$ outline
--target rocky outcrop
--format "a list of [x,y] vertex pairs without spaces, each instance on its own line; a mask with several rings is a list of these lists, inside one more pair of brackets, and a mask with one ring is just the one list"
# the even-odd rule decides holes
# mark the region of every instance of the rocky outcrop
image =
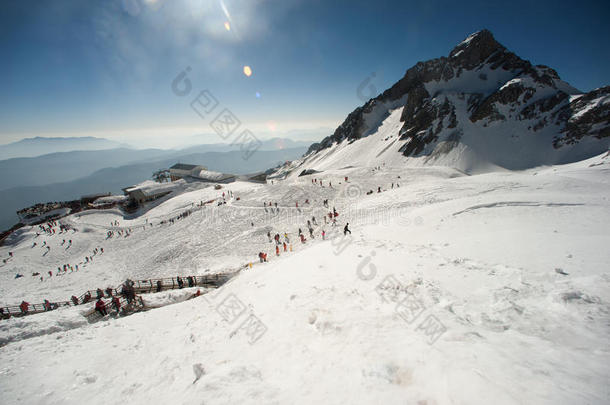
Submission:
[[557,148],[562,146],[576,143],[584,137],[589,136],[599,139],[607,137],[610,137],[610,86],[606,86],[587,93],[580,97],[576,98],[566,106],[565,105],[557,115],[557,123],[566,123],[561,131],[562,135],[555,138],[552,144]]

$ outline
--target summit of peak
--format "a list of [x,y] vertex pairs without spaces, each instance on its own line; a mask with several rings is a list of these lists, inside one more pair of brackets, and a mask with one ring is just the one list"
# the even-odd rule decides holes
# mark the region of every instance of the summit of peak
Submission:
[[495,39],[492,33],[487,29],[483,29],[472,33],[464,40],[459,44],[458,43],[458,47],[462,45],[466,45],[467,46],[473,42],[486,41],[495,41]]
[[498,42],[495,39],[492,33],[488,29],[483,29],[471,34],[454,48],[449,54],[449,58],[453,58],[463,60],[468,65],[475,65],[482,62],[495,52],[499,50],[505,50],[506,48]]

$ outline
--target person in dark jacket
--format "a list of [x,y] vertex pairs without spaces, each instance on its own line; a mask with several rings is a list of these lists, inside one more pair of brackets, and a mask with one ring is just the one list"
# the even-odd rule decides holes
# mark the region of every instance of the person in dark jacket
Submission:
[[121,289],[121,295],[125,297],[129,304],[135,297],[135,291],[130,281],[128,279],[123,285]]
[[106,306],[103,300],[101,298],[99,299],[98,299],[95,305],[95,310],[103,316],[106,316],[107,314]]
[[116,311],[118,314],[120,311],[121,305],[120,300],[118,297],[114,296],[112,299],[112,306]]
[[78,306],[78,299],[77,297],[73,295],[71,298],[72,303],[76,306],[77,304]]
[[184,285],[184,283],[181,277],[179,275],[177,278],[177,282],[180,289],[182,289]]
[[349,232],[351,236],[351,232],[348,227],[349,226],[349,222],[348,224],[347,222],[344,228],[344,235],[345,235]]
[[157,292],[161,292],[162,288],[162,284],[161,280],[158,280],[156,284],[156,290]]

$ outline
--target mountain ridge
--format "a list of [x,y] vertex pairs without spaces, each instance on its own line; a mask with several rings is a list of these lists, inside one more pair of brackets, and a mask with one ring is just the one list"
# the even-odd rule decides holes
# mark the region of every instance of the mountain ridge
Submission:
[[103,150],[119,148],[132,148],[127,144],[103,138],[89,136],[81,137],[49,137],[35,136],[37,137],[24,138],[18,141],[0,145],[0,160],[24,157],[35,157],[51,153],[65,152],[83,150],[83,151],[98,150]]
[[[451,50],[448,56],[417,63],[406,71],[405,75],[392,86],[350,113],[333,134],[311,145],[306,157],[346,140],[352,142],[372,134],[389,115],[391,110],[402,108],[400,119],[401,125],[398,135],[402,144],[399,150],[405,157],[431,156],[439,145],[448,153],[447,146],[443,142],[463,143],[465,137],[470,137],[469,146],[476,144],[476,132],[482,138],[493,129],[517,137],[527,144],[527,135],[542,136],[556,149],[579,146],[580,141],[592,139],[600,140],[599,146],[585,156],[590,157],[607,149],[610,132],[610,87],[606,86],[584,94],[560,79],[556,71],[544,65],[535,65],[519,57],[497,41],[489,30],[484,29],[470,35]],[[574,161],[565,157],[565,152],[554,154],[556,158],[529,159],[525,164],[512,163],[494,150],[497,165],[510,169],[518,169],[538,165]]]

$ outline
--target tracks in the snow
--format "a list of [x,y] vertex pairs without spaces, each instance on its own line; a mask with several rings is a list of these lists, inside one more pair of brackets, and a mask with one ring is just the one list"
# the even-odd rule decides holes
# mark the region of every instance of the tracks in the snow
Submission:
[[564,207],[581,206],[586,205],[581,203],[548,203],[533,201],[502,201],[498,202],[483,204],[478,204],[452,214],[454,216],[456,216],[467,212],[471,212],[476,210],[488,208],[515,207]]

